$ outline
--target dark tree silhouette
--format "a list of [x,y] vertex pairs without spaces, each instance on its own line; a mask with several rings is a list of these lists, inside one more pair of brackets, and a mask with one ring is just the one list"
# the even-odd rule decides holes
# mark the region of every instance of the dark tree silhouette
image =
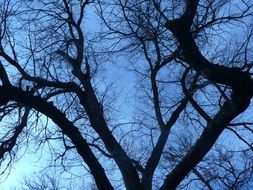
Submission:
[[[161,189],[247,189],[252,183],[252,140],[253,134],[250,102],[253,95],[252,65],[253,2],[249,0],[210,0],[206,1],[194,0],[144,0],[61,0],[21,1],[3,0],[0,6],[0,117],[2,125],[0,147],[0,158],[4,173],[25,147],[31,147],[37,151],[42,151],[45,144],[49,146],[51,163],[46,166],[58,165],[66,172],[89,175],[99,190],[116,189],[142,190]],[[45,185],[46,181],[60,189],[58,182],[52,175],[42,177],[40,182],[25,179],[28,188],[51,188]],[[116,75],[123,71],[127,76],[127,81]],[[80,181],[85,181],[87,177],[80,177]],[[129,101],[122,104],[124,97]],[[72,170],[77,164],[79,169]],[[136,79],[133,83],[133,72]]]

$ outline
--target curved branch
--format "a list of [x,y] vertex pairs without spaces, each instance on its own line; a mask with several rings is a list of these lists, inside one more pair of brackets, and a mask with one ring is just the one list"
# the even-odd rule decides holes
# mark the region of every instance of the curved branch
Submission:
[[234,67],[230,68],[220,65],[214,64],[207,60],[201,53],[197,45],[194,40],[191,30],[192,21],[193,17],[196,13],[197,6],[195,3],[199,1],[195,0],[191,1],[187,1],[187,5],[185,14],[181,18],[170,21],[167,21],[165,25],[173,34],[179,43],[180,47],[182,48],[182,52],[184,57],[184,61],[192,67],[198,72],[202,74],[208,79],[213,82],[223,84],[232,87],[233,90],[237,90],[240,94],[244,94],[248,97],[253,95],[253,82],[248,72],[244,72],[239,68]]
[[184,61],[197,71],[204,75],[208,79],[213,82],[223,84],[232,87],[232,91],[231,100],[227,100],[212,120],[209,120],[206,127],[200,137],[184,157],[167,176],[160,190],[171,190],[176,188],[180,183],[194,168],[204,157],[208,152],[226,127],[231,121],[248,107],[253,94],[253,82],[248,72],[244,72],[238,68],[230,68],[223,66],[214,64],[208,61],[201,53],[194,40],[191,30],[192,22],[197,10],[198,0],[187,0],[185,12],[181,18],[166,22],[166,27],[172,32],[182,49],[182,53],[185,59]]
[[74,126],[72,122],[67,119],[64,113],[57,109],[52,103],[46,102],[43,98],[36,96],[31,95],[29,92],[22,91],[22,90],[16,87],[10,86],[0,86],[0,97],[8,97],[9,100],[15,101],[23,104],[27,106],[35,109],[44,114],[48,117],[51,118],[53,122],[57,124],[64,134],[70,138],[72,142],[75,146],[78,152],[83,159],[86,164],[88,165],[95,180],[98,188],[102,190],[107,189],[113,189],[113,188],[108,179],[103,168],[95,156],[92,152],[86,141],[82,136],[78,128]]

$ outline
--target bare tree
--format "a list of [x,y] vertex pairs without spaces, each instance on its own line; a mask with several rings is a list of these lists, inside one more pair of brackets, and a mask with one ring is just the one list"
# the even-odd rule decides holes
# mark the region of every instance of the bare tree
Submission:
[[[20,1],[4,0],[1,5],[0,46],[0,74],[1,84],[0,88],[1,118],[4,128],[1,133],[0,156],[2,162],[12,163],[22,147],[32,146],[41,151],[46,143],[51,151],[50,159],[58,161],[64,171],[73,172],[73,168],[78,165],[77,176],[81,170],[84,176],[79,179],[85,181],[87,175],[92,176],[98,189],[146,189],[241,189],[249,187],[252,183],[252,124],[249,112],[251,108],[250,103],[253,93],[253,82],[251,78],[252,66],[252,21],[253,5],[252,1],[236,0],[232,1],[220,0],[201,1],[197,0],[178,1],[148,0],[113,0],[109,1],[75,0],[64,0]],[[121,84],[107,81],[113,80],[110,74],[119,72],[119,68],[128,68],[125,72],[129,77],[136,73],[136,82],[129,98],[134,106],[133,113],[125,106],[118,106],[117,98],[126,97],[121,90],[113,87]],[[40,184],[30,181],[26,181],[29,187],[43,185],[43,179]],[[93,26],[100,29],[90,35],[89,28]]]

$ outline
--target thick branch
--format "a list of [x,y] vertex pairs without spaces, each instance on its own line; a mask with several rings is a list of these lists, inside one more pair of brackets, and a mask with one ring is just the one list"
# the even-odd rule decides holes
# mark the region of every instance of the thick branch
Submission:
[[85,93],[78,93],[78,96],[80,100],[80,102],[83,106],[89,118],[90,124],[99,135],[103,142],[104,142],[105,146],[117,164],[121,172],[127,189],[131,190],[142,189],[139,177],[136,170],[133,165],[131,160],[123,149],[112,134],[108,127],[104,117],[103,114],[103,110],[102,112],[100,104],[98,101],[90,82],[87,82],[84,87],[85,89]]
[[[222,84],[230,86],[233,90],[238,89],[242,93],[247,93],[246,97],[247,96],[251,96],[253,92],[252,87],[252,82],[250,77],[248,73],[242,71],[238,68],[230,68],[212,63],[207,60],[201,53],[195,42],[192,34],[190,28],[191,30],[192,20],[188,18],[196,14],[196,4],[192,2],[197,2],[197,0],[193,1],[188,1],[186,10],[185,14],[181,17],[172,21],[168,21],[165,25],[173,34],[176,38],[182,50],[183,55],[185,59],[183,60],[187,63],[197,71],[201,73],[208,79],[213,82]],[[194,6],[194,8],[190,7]]]
[[202,134],[195,144],[189,151],[186,155],[179,163],[170,173],[166,178],[165,182],[161,188],[161,190],[172,190],[176,188],[180,183],[188,174],[204,157],[211,148],[225,128],[230,122],[233,119],[247,108],[250,102],[250,98],[246,99],[239,96],[234,95],[232,99],[224,103],[223,107],[221,109],[215,116],[212,121],[208,122],[207,126],[204,130]]
[[194,168],[205,156],[211,148],[225,128],[232,120],[246,109],[249,105],[252,94],[253,84],[250,75],[246,72],[241,71],[239,68],[230,68],[223,66],[214,64],[208,61],[201,53],[195,42],[190,29],[197,10],[198,0],[187,0],[185,12],[181,18],[166,22],[166,27],[171,31],[177,40],[182,50],[182,53],[184,57],[184,61],[197,71],[204,75],[208,79],[213,82],[223,84],[231,87],[233,91],[232,93],[231,100],[226,101],[220,110],[213,119],[208,121],[207,126],[200,137],[195,144],[186,155],[167,176],[165,181],[161,188],[163,190],[175,189],[180,183]]
[[43,98],[34,96],[27,92],[21,90],[21,89],[11,86],[0,86],[0,97],[8,97],[10,100],[18,102],[35,109],[44,114],[48,117],[59,126],[64,134],[70,138],[72,142],[75,146],[78,152],[90,169],[93,176],[96,182],[98,188],[102,190],[107,189],[113,189],[113,188],[108,179],[106,175],[104,170],[92,152],[88,145],[86,141],[82,136],[78,128],[74,126],[72,122],[67,119],[64,113],[57,109],[52,103],[46,102]]

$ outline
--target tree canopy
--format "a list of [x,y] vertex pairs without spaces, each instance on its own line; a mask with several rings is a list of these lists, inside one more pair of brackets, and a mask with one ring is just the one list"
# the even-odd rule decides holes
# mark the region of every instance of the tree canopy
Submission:
[[[106,190],[114,189],[143,190],[158,189],[162,190],[183,189],[247,189],[253,185],[253,164],[252,160],[253,140],[253,125],[251,100],[253,93],[252,67],[253,63],[252,39],[253,29],[253,2],[249,0],[170,0],[19,0],[0,0],[0,119],[1,123],[0,142],[0,160],[2,176],[26,149],[33,149],[34,154],[49,154],[47,158],[50,162],[45,167],[54,167],[62,173],[68,172],[73,178],[77,176],[83,188]],[[51,174],[42,173],[38,179],[25,179],[26,189],[62,189],[60,182]],[[48,180],[49,186],[44,185]]]

